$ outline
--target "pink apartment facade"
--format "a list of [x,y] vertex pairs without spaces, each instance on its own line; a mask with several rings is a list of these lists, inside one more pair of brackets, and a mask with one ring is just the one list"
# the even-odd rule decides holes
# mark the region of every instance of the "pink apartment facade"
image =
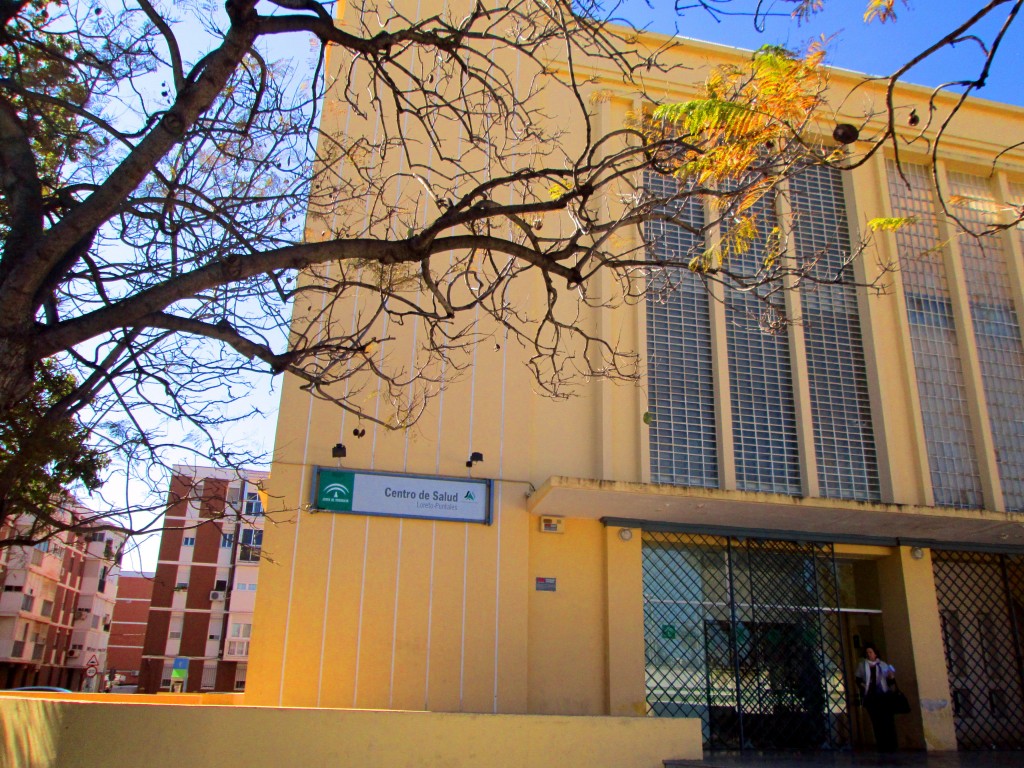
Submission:
[[[102,691],[106,675],[110,627],[117,594],[120,558],[124,537],[116,532],[97,531],[84,533],[59,532],[33,547],[0,547],[0,688],[43,685],[62,687],[77,691]],[[92,512],[77,504],[71,504],[67,514],[92,516]],[[0,538],[10,534],[9,530],[0,533]]]

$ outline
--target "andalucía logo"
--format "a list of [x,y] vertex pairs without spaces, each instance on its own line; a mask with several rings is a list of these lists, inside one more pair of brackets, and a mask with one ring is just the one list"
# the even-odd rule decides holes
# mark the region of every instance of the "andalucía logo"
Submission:
[[464,497],[463,501],[468,501],[475,502],[476,498],[472,491],[467,491]]
[[355,476],[351,471],[321,470],[318,479],[318,485],[315,505],[317,509],[340,512],[352,511]]
[[343,483],[332,483],[322,488],[323,498],[333,501],[346,501],[350,500],[350,491]]

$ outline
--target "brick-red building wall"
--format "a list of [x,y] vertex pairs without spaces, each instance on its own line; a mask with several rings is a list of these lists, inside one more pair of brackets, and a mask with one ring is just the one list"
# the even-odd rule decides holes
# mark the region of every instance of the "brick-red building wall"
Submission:
[[128,673],[142,668],[142,654],[154,584],[154,578],[141,575],[128,575],[122,574],[119,579],[117,600],[112,617],[107,659],[107,669],[125,675],[125,684],[138,684],[138,676]]

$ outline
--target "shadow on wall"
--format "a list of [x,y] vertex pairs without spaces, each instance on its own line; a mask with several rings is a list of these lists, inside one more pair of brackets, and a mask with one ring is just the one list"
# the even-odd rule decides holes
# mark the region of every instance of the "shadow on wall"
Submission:
[[4,757],[3,764],[9,768],[46,768],[57,765],[57,738],[60,731],[60,709],[51,702],[26,699],[12,702],[0,710],[0,751]]

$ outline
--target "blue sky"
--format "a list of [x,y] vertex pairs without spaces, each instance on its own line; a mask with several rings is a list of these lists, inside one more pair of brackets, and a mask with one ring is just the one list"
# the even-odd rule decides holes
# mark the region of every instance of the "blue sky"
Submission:
[[[675,13],[675,0],[623,0],[619,15],[651,30],[753,49],[770,42],[801,50],[822,34],[832,39],[826,46],[830,65],[873,74],[889,74],[960,24],[986,4],[978,0],[912,0],[907,7],[898,3],[896,22],[865,24],[862,16],[869,0],[825,0],[824,9],[809,22],[798,25],[789,15],[794,5],[780,0],[762,2],[762,9],[778,14],[766,19],[764,33],[756,29],[751,15],[715,16],[698,6]],[[975,93],[980,97],[1024,106],[1024,88],[1021,84],[1020,60],[1024,50],[1024,18],[1020,18],[1004,38],[985,88]],[[983,59],[976,43],[966,42],[915,67],[905,79],[910,82],[932,86],[955,80],[976,77]],[[750,13],[757,5],[756,0],[705,0],[723,13]],[[1006,3],[980,31],[985,42],[991,41],[1012,4]],[[698,0],[679,0],[680,5],[698,5]],[[606,0],[606,9],[613,6]]]

